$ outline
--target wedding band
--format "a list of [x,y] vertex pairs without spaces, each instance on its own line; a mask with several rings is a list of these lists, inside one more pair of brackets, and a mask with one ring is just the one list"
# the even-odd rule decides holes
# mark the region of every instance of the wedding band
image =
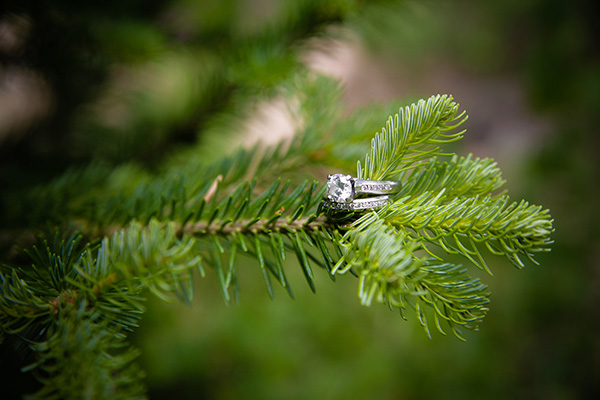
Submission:
[[[365,180],[354,178],[349,175],[337,174],[328,175],[326,198],[323,205],[336,210],[357,210],[375,208],[384,206],[390,202],[390,194],[398,192],[401,186],[400,182],[392,181],[385,181]],[[373,197],[359,197],[365,195],[380,195]]]
[[355,210],[360,210],[376,208],[382,207],[390,203],[390,198],[387,194],[382,196],[380,196],[369,198],[365,198],[355,199],[350,202],[334,202],[327,199],[324,201],[324,205],[334,210],[344,211]]

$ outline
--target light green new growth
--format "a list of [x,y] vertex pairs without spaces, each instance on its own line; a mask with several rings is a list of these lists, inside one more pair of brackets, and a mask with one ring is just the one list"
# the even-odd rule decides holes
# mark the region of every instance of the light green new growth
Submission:
[[358,277],[358,294],[361,304],[382,303],[406,316],[411,309],[428,332],[431,324],[444,334],[449,329],[460,337],[459,328],[476,329],[489,307],[487,287],[467,274],[467,268],[447,262],[443,253],[463,255],[466,262],[489,271],[485,260],[489,253],[506,257],[520,268],[537,253],[549,250],[552,221],[548,211],[524,201],[512,202],[506,193],[497,193],[504,181],[494,160],[443,155],[439,145],[460,139],[465,131],[454,131],[468,118],[450,96],[435,96],[399,110],[375,136],[362,166],[358,163],[358,177],[365,179],[399,179],[403,187],[386,208],[360,213],[335,213],[321,208],[324,194],[323,176],[357,160],[343,151],[353,132],[335,129],[345,117],[339,104],[339,89],[327,80],[312,77],[290,83],[292,93],[305,95],[291,98],[290,103],[299,104],[302,129],[290,143],[272,148],[241,150],[207,166],[189,150],[191,157],[154,176],[126,165],[112,170],[98,165],[67,173],[64,177],[23,199],[24,212],[31,221],[52,221],[57,226],[75,226],[74,234],[60,229],[29,249],[29,265],[3,265],[0,271],[0,325],[2,334],[18,335],[35,353],[38,360],[29,367],[44,385],[38,395],[45,398],[108,398],[111,392],[127,397],[143,395],[142,374],[133,361],[138,352],[126,343],[127,333],[137,327],[144,310],[144,293],[152,293],[166,301],[178,297],[190,303],[195,276],[210,277],[219,285],[225,302],[239,301],[238,269],[253,261],[271,298],[276,284],[294,296],[285,271],[297,264],[313,292],[320,277],[352,273]]
[[466,270],[458,266],[442,262],[431,257],[417,255],[418,250],[422,249],[419,243],[411,238],[403,231],[398,231],[388,225],[374,213],[367,223],[363,223],[356,229],[351,230],[346,234],[343,258],[337,263],[336,272],[344,273],[352,268],[359,276],[359,297],[363,305],[369,306],[375,300],[392,308],[398,308],[403,315],[407,308],[414,308],[422,325],[428,330],[428,309],[433,309],[432,316],[439,331],[445,333],[441,323],[445,321],[459,338],[455,325],[474,328],[487,311],[488,297],[485,285],[465,275]]
[[364,169],[358,161],[358,178],[363,179],[383,180],[396,178],[398,174],[409,168],[413,168],[431,156],[440,154],[438,145],[455,141],[461,139],[464,131],[448,133],[464,123],[467,119],[466,112],[458,113],[458,104],[454,102],[451,96],[442,96],[438,95],[426,100],[421,100],[417,103],[400,109],[396,115],[390,116],[385,127],[373,138],[370,153],[365,157]]
[[[465,275],[465,269],[444,262],[440,252],[461,255],[478,267],[492,274],[484,258],[484,252],[506,257],[518,268],[524,267],[522,256],[535,263],[534,254],[549,250],[552,221],[548,211],[524,201],[511,202],[508,195],[495,193],[505,183],[494,160],[453,156],[445,163],[438,160],[440,142],[459,140],[463,133],[443,133],[463,123],[467,118],[465,112],[458,114],[458,106],[450,96],[435,96],[400,110],[373,139],[370,153],[366,156],[364,170],[358,162],[358,175],[364,179],[399,179],[404,185],[391,204],[376,212],[368,213],[354,222],[344,237],[343,246],[345,254],[336,267],[336,272],[343,273],[351,268],[360,275],[359,298],[368,306],[373,299],[404,311],[408,306],[415,309],[421,323],[428,331],[427,308],[431,309],[438,331],[445,332],[439,321],[445,321],[460,338],[455,326],[474,328],[487,311],[487,287]],[[436,285],[431,285],[431,275],[439,278]]]

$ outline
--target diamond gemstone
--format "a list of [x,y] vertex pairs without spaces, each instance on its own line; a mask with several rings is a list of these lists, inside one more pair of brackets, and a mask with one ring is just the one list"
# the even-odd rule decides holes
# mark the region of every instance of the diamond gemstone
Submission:
[[340,203],[344,203],[352,201],[354,194],[354,190],[351,177],[352,176],[340,174],[333,174],[328,177],[329,179],[327,183],[327,196],[331,201]]

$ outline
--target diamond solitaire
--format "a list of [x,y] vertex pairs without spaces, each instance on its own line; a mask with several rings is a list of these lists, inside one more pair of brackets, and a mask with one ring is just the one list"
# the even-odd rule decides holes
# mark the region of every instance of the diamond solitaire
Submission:
[[338,203],[349,203],[353,201],[354,195],[354,186],[352,177],[349,175],[337,174],[333,174],[328,176],[327,188],[327,197],[330,201]]

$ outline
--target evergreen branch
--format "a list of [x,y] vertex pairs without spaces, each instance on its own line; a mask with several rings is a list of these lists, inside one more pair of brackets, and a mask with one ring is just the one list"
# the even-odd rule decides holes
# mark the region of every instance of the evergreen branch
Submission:
[[[195,251],[201,262],[212,267],[217,274],[217,279],[226,302],[230,302],[231,296],[230,291],[233,285],[234,294],[237,299],[237,272],[231,260],[239,250],[258,261],[270,294],[272,290],[269,275],[274,276],[278,282],[292,294],[289,284],[281,266],[281,261],[286,258],[286,252],[293,251],[297,255],[310,287],[314,290],[313,276],[310,265],[313,263],[330,270],[332,262],[327,245],[315,246],[315,241],[330,241],[329,226],[324,217],[315,215],[315,211],[324,193],[324,187],[318,188],[317,182],[304,183],[288,193],[289,181],[284,185],[278,180],[254,199],[254,183],[246,182],[233,189],[230,195],[221,197],[218,193],[222,181],[218,182],[208,202],[206,194],[196,205],[188,201],[182,214],[190,215],[183,223],[168,223],[175,235],[181,238],[193,238]],[[223,260],[227,253],[231,255],[228,263]],[[321,256],[314,256],[313,251],[320,252]]]
[[[57,242],[57,249],[44,242],[43,250],[29,252],[34,263],[30,269],[10,268],[11,275],[0,274],[2,285],[1,322],[2,331],[19,335],[32,344],[38,355],[38,361],[30,366],[45,386],[38,394],[42,397],[70,398],[69,393],[77,397],[89,392],[105,396],[97,390],[125,386],[130,378],[121,383],[118,378],[125,375],[134,353],[113,354],[111,350],[124,339],[123,333],[137,326],[143,309],[141,291],[147,289],[164,300],[170,300],[172,292],[178,294],[187,302],[192,298],[191,271],[197,267],[204,276],[204,263],[213,266],[227,302],[232,285],[237,299],[237,272],[235,268],[236,238],[247,237],[252,245],[239,243],[244,253],[258,260],[270,294],[274,295],[269,275],[273,276],[293,296],[281,264],[291,247],[298,255],[310,287],[314,290],[312,263],[321,263],[304,247],[315,244],[309,235],[298,234],[298,228],[314,223],[313,235],[318,235],[322,219],[309,217],[293,219],[287,225],[280,221],[268,228],[264,220],[242,229],[230,231],[177,232],[176,223],[167,224],[152,220],[148,226],[134,223],[106,238],[96,247],[87,246],[76,251],[79,238]],[[295,203],[301,205],[313,203],[314,184],[307,189],[299,192]],[[53,369],[66,361],[65,354],[85,354],[74,361],[78,374],[69,368]],[[78,377],[79,383],[66,391],[64,383],[68,376]],[[37,343],[22,334],[30,327],[37,337]],[[222,263],[222,254],[230,253],[229,263]],[[261,196],[252,207],[258,207],[266,198]],[[52,278],[40,280],[38,274],[47,273]],[[103,356],[104,364],[97,360]],[[115,379],[107,381],[107,375]],[[126,387],[122,393],[130,393]]]
[[491,194],[503,186],[505,182],[495,160],[474,158],[470,154],[466,157],[459,157],[455,155],[448,161],[442,163],[435,157],[431,158],[428,163],[420,165],[409,171],[402,172],[400,180],[404,183],[398,196],[408,195],[417,196],[425,192],[439,192],[444,190],[444,197],[448,198],[461,197],[470,197]]
[[[134,362],[139,353],[125,339],[140,324],[148,292],[167,302],[177,297],[190,305],[194,295],[194,274],[214,278],[226,303],[240,299],[239,269],[250,259],[272,298],[279,284],[293,298],[287,260],[295,259],[310,289],[315,291],[320,268],[332,279],[349,272],[358,278],[358,293],[361,304],[382,303],[403,313],[412,308],[428,333],[432,323],[444,334],[447,325],[460,338],[457,328],[475,329],[488,310],[487,287],[429,249],[435,245],[448,253],[458,253],[487,270],[480,249],[504,256],[521,268],[523,258],[548,249],[553,224],[548,211],[523,201],[514,203],[497,193],[504,182],[494,160],[465,157],[440,160],[443,144],[461,139],[463,132],[454,131],[468,118],[451,96],[441,94],[405,107],[394,104],[346,114],[342,86],[334,80],[299,71],[299,59],[293,46],[362,10],[361,2],[323,2],[312,0],[293,3],[263,28],[230,26],[227,21],[238,21],[233,1],[213,9],[210,26],[194,27],[188,43],[209,42],[208,46],[187,46],[192,51],[155,52],[169,41],[169,32],[137,26],[135,18],[124,24],[93,24],[93,42],[114,27],[147,43],[134,56],[142,74],[129,83],[129,53],[84,60],[97,77],[114,76],[105,93],[77,89],[93,103],[82,113],[61,100],[53,132],[74,145],[64,153],[59,144],[45,162],[57,163],[50,171],[7,169],[17,171],[2,194],[0,248],[14,247],[16,237],[27,243],[23,258],[8,254],[0,267],[0,343],[4,334],[14,335],[32,350],[37,360],[23,370],[32,372],[44,386],[33,396],[50,399],[143,398],[143,374]],[[325,188],[315,180],[335,170],[349,170],[365,152],[381,118],[399,110],[374,137],[363,165],[358,161],[358,179],[399,180],[403,185],[387,207],[364,213],[321,211]],[[264,100],[286,101],[295,136],[276,145],[231,149],[258,108],[251,106]],[[65,165],[98,158],[128,163],[120,165],[93,163],[83,168],[75,165],[53,181],[32,189],[19,189],[61,170]],[[62,100],[76,99],[63,90],[82,85],[63,85],[44,73]],[[47,26],[39,14],[21,12],[34,27]],[[45,225],[57,230],[52,235],[44,231],[38,244],[29,244]],[[91,64],[113,65],[120,64],[117,75]],[[65,15],[60,6],[45,17]]]
[[[380,217],[390,224],[404,230],[410,229],[415,232],[414,239],[436,244],[450,254],[462,254],[480,268],[489,270],[478,248],[478,244],[484,245],[492,254],[505,256],[517,267],[525,266],[519,256],[524,256],[534,262],[534,253],[548,251],[548,247],[552,242],[548,236],[553,231],[552,222],[548,210],[544,210],[539,206],[531,205],[527,202],[511,203],[509,197],[505,195],[497,198],[489,197],[454,198],[444,202],[445,194],[443,190],[437,193],[427,192],[415,197],[405,197],[398,200],[381,212]],[[356,224],[364,225],[372,222],[374,218],[366,215]]]
[[144,374],[133,361],[140,353],[125,342],[125,336],[112,329],[102,313],[93,309],[85,300],[66,308],[60,307],[55,322],[50,328],[45,341],[32,344],[31,348],[36,351],[38,361],[24,369],[24,371],[32,370],[43,386],[33,397],[48,399],[66,399],[99,398],[123,399],[144,398],[145,389],[142,383]]
[[2,295],[0,298],[0,323],[1,331],[11,334],[20,334],[26,330],[34,321],[42,321],[51,314],[51,305],[43,298],[39,296],[33,288],[24,280],[19,277],[16,270],[8,271],[8,268],[4,268],[0,276],[0,290]]
[[369,306],[374,300],[400,310],[402,314],[409,307],[415,310],[420,322],[428,332],[428,321],[433,319],[438,330],[443,334],[442,321],[449,325],[452,331],[460,337],[455,325],[473,329],[487,312],[488,296],[485,285],[465,275],[465,270],[457,266],[418,256],[416,252],[422,249],[420,244],[416,242],[404,231],[397,231],[378,218],[376,213],[372,213],[368,224],[364,223],[345,234],[344,255],[336,267],[335,272],[342,273],[352,269],[359,275],[359,297],[363,305]]
[[1,330],[14,334],[23,334],[32,323],[46,324],[56,312],[56,308],[61,301],[70,301],[73,297],[73,288],[68,285],[67,279],[73,278],[76,273],[70,266],[79,262],[86,246],[81,246],[81,235],[74,233],[61,240],[59,235],[56,231],[52,241],[42,241],[39,246],[33,246],[31,250],[26,252],[34,264],[29,268],[13,268],[3,265],[0,269],[0,323]]
[[[288,184],[275,183],[252,201],[252,183],[245,183],[234,189],[230,195],[218,200],[217,187],[208,201],[203,197],[197,210],[192,213],[193,204],[187,204],[181,215],[188,213],[194,216],[184,223],[151,221],[147,227],[136,222],[113,233],[111,237],[104,238],[98,247],[74,251],[80,238],[63,241],[54,251],[44,242],[39,252],[36,247],[29,253],[35,263],[32,269],[10,269],[15,277],[0,275],[6,296],[1,310],[7,319],[3,327],[7,331],[24,328],[38,315],[51,317],[59,301],[73,301],[80,298],[87,299],[123,329],[130,330],[136,326],[143,309],[140,294],[144,287],[167,301],[174,292],[188,302],[192,297],[191,270],[197,267],[204,276],[204,265],[210,265],[215,271],[227,302],[231,286],[238,293],[236,270],[230,260],[227,271],[221,257],[227,252],[233,253],[239,248],[244,253],[258,260],[265,279],[271,274],[292,294],[291,289],[281,267],[281,262],[289,251],[296,252],[310,287],[314,290],[312,263],[331,270],[332,258],[324,241],[330,241],[329,228],[324,217],[317,217],[314,212],[323,194],[324,187],[317,189],[317,183],[305,183],[286,195]],[[44,287],[35,287],[21,297],[30,303],[40,295],[39,301],[17,307],[9,293],[27,291],[26,282]],[[11,318],[17,315],[30,317],[23,320]],[[48,274],[49,278],[39,279],[39,274]],[[321,256],[315,256],[314,251],[320,252]]]
[[[533,260],[535,253],[548,250],[553,225],[548,211],[524,201],[511,203],[508,195],[494,194],[505,183],[494,160],[455,156],[439,162],[440,144],[460,139],[463,132],[448,133],[467,119],[450,96],[436,96],[401,109],[373,139],[363,167],[358,163],[358,177],[365,179],[399,179],[403,185],[389,206],[363,214],[322,210],[325,187],[313,180],[294,179],[294,170],[307,163],[318,168],[343,161],[343,141],[329,141],[326,147],[318,136],[320,127],[333,137],[338,108],[298,97],[311,118],[304,125],[305,132],[287,144],[241,150],[209,166],[196,159],[153,177],[127,165],[112,171],[91,167],[79,173],[71,172],[38,192],[48,194],[47,209],[33,213],[35,219],[77,224],[86,237],[99,238],[83,244],[82,234],[56,235],[26,251],[33,263],[31,267],[0,267],[0,332],[18,335],[35,350],[39,360],[30,367],[44,384],[40,397],[106,396],[104,389],[132,396],[140,395],[139,372],[132,364],[136,351],[118,351],[127,333],[137,327],[144,309],[144,294],[147,290],[165,301],[176,297],[191,303],[195,270],[203,277],[212,271],[226,303],[239,299],[238,267],[241,257],[255,261],[271,298],[277,283],[293,297],[284,262],[294,255],[310,288],[315,291],[316,267],[326,270],[330,278],[349,272],[358,277],[358,295],[362,304],[382,303],[402,313],[412,308],[428,333],[432,323],[444,334],[446,325],[460,338],[457,328],[475,329],[487,312],[488,294],[483,283],[466,275],[466,269],[449,263],[429,249],[432,244],[451,254],[462,254],[480,268],[488,269],[480,250],[507,257],[515,266],[523,267],[522,256]],[[310,98],[322,95],[318,82],[309,82]],[[71,186],[90,178],[96,186],[82,190]],[[78,370],[69,369],[67,353],[82,355],[72,363]],[[74,376],[78,381],[70,393],[63,389]],[[319,152],[340,157],[325,160]],[[293,179],[280,179],[287,172]]]
[[465,112],[458,113],[458,104],[454,102],[452,96],[438,95],[400,109],[397,114],[389,118],[386,125],[374,138],[371,143],[371,150],[365,158],[364,168],[358,163],[358,178],[378,180],[395,179],[402,171],[417,166],[424,160],[432,156],[443,154],[439,152],[439,144],[455,141],[461,139],[464,131],[453,133],[445,133],[460,126],[467,118]]
[[0,303],[0,328],[10,333],[21,334],[30,324],[35,323],[39,326],[53,322],[60,308],[83,301],[88,302],[121,329],[130,330],[137,326],[143,309],[141,291],[146,288],[167,301],[170,293],[178,291],[181,282],[187,282],[189,270],[197,266],[201,259],[193,252],[194,238],[177,238],[173,226],[164,226],[153,220],[148,228],[135,223],[103,240],[97,249],[89,246],[77,249],[80,236],[71,236],[66,240],[55,243],[56,248],[44,241],[39,251],[36,245],[29,253],[33,262],[32,267],[24,268],[3,266],[0,276],[2,295]]

